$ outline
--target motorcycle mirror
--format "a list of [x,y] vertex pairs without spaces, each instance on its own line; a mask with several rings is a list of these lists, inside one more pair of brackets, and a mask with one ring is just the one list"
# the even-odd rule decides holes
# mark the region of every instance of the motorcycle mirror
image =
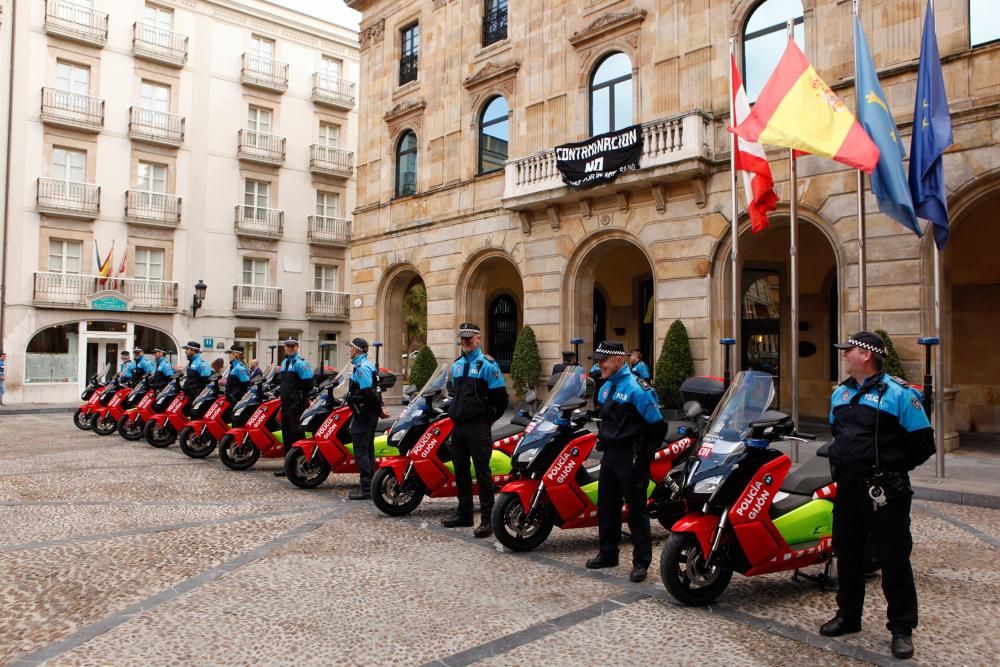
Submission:
[[704,409],[698,401],[691,400],[684,403],[683,410],[686,416],[691,419],[695,419],[704,413]]

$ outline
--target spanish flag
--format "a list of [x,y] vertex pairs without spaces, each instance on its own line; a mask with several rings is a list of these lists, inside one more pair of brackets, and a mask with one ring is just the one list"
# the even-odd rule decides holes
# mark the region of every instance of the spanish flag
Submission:
[[102,263],[96,240],[95,238],[95,250],[99,267],[98,269],[99,285],[104,286],[107,282],[113,269],[113,259],[114,241],[112,247],[107,256]]
[[878,163],[880,151],[843,102],[820,78],[794,40],[789,39],[785,52],[760,94],[748,118],[730,131],[749,141],[781,146],[834,160],[870,174]]

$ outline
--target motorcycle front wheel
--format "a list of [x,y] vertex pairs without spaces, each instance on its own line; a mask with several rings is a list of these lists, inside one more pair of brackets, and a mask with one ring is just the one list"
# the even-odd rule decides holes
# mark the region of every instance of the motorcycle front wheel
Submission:
[[294,447],[286,453],[284,460],[284,468],[287,479],[299,488],[308,489],[316,488],[327,479],[331,471],[331,467],[319,450],[315,450],[311,459],[307,461],[305,453],[301,447]]
[[117,424],[118,433],[125,439],[129,441],[138,441],[143,437],[144,429],[144,424],[141,418],[137,417],[134,421],[130,419],[130,415],[125,414],[121,417]]
[[215,448],[217,444],[212,436],[207,430],[202,434],[195,433],[193,427],[189,426],[185,426],[178,435],[178,441],[179,447],[183,453],[192,458],[198,459],[207,457]]
[[423,485],[418,479],[412,478],[400,485],[392,469],[384,467],[376,470],[373,477],[371,490],[373,502],[378,509],[389,516],[404,516],[409,514],[421,503],[425,493]]
[[554,525],[552,515],[545,506],[538,507],[534,517],[528,523],[519,494],[505,492],[499,494],[491,514],[491,524],[497,539],[502,545],[514,551],[531,551],[541,545],[551,533]]
[[219,444],[219,453],[220,459],[224,465],[233,470],[245,470],[250,468],[256,463],[260,456],[261,452],[253,443],[247,440],[245,444],[237,443],[233,435],[227,434],[221,440]]
[[660,560],[660,573],[663,584],[673,597],[684,604],[692,606],[702,606],[712,603],[724,592],[730,582],[733,572],[731,567],[724,564],[706,565],[704,555],[697,537],[690,533],[672,533],[665,543]]
[[88,431],[92,429],[91,419],[91,415],[83,413],[82,408],[78,408],[75,412],[73,418],[73,422],[76,427],[82,430]]
[[93,424],[93,431],[99,435],[104,436],[113,434],[117,429],[117,423],[113,417],[109,414],[107,414],[102,417],[95,417]]
[[167,423],[161,428],[155,420],[146,424],[143,431],[143,434],[146,440],[151,446],[159,448],[165,448],[171,445],[176,439],[177,433],[171,425]]

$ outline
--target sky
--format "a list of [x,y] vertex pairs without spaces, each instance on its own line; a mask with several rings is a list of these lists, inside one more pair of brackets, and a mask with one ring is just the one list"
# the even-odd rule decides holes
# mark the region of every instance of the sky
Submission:
[[267,0],[270,2],[290,8],[297,11],[316,16],[323,19],[357,30],[360,22],[360,13],[348,8],[343,0]]

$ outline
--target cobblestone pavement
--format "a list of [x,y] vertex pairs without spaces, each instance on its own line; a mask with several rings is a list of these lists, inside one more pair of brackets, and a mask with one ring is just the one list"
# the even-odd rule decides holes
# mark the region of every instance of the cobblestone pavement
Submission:
[[[532,554],[506,554],[494,540],[474,540],[470,530],[447,530],[437,523],[455,507],[453,499],[427,500],[409,518],[386,518],[369,504],[345,501],[353,479],[337,476],[315,491],[301,491],[270,474],[280,462],[263,459],[254,470],[238,473],[225,469],[214,455],[204,461],[189,460],[174,446],[165,450],[75,430],[68,415],[5,416],[0,444],[0,664],[114,665],[209,664],[419,664],[585,665],[674,663],[682,665],[891,664],[884,622],[885,605],[876,581],[870,582],[864,632],[838,641],[822,638],[814,631],[835,609],[834,596],[784,574],[747,579],[736,576],[719,604],[707,609],[687,609],[674,604],[658,582],[656,557],[667,532],[655,525],[654,564],[647,584],[627,582],[628,545],[618,569],[588,572],[582,563],[595,552],[596,530],[554,531],[548,542]],[[917,664],[996,665],[1000,654],[1000,560],[1000,511],[918,501],[912,514],[922,623],[916,636]]]

